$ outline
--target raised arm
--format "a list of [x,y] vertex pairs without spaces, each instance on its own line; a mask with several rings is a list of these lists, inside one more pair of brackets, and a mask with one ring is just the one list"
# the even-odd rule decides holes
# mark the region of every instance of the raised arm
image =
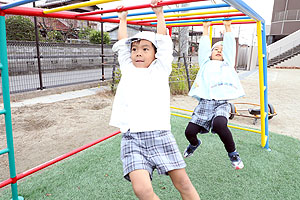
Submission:
[[224,21],[223,22],[223,23],[225,27],[225,31],[227,32],[231,32],[231,21],[230,20],[226,20]]
[[[118,12],[118,17],[120,21],[119,24],[118,36],[118,40],[121,40],[125,38],[128,38],[127,31],[127,18],[128,12],[126,11],[120,11],[122,12]],[[116,9],[120,9],[124,6],[120,6]]]
[[224,35],[223,50],[223,55],[224,61],[228,62],[229,65],[234,66],[235,62],[236,52],[236,42],[233,34],[231,31],[231,22],[230,20],[227,20],[223,21],[224,26],[226,31]]
[[209,28],[211,24],[212,23],[208,21],[204,21],[206,22],[203,22],[203,34],[201,38],[200,37],[198,52],[198,63],[200,67],[202,67],[204,63],[208,61],[211,54],[211,43],[209,37]]
[[211,24],[212,23],[208,21],[204,21],[203,24],[203,36],[208,36],[209,35],[209,31],[208,30]]
[[151,0],[151,5],[153,6],[152,9],[155,13],[157,17],[157,33],[160,34],[165,35],[167,34],[166,25],[163,12],[163,7],[156,7],[159,2],[162,2],[162,0]]

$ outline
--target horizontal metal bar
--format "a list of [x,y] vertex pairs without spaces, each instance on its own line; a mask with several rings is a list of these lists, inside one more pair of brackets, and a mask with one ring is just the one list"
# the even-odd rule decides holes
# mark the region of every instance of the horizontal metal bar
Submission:
[[[152,7],[151,4],[142,4],[144,5],[139,5],[133,6],[123,7],[119,9],[113,8],[115,9],[102,10],[90,12],[84,13],[82,13],[75,16],[79,16],[77,17],[81,16],[92,15],[108,13],[117,12],[127,11],[130,10],[134,10],[148,8]],[[171,1],[166,1],[158,2],[157,6],[164,6],[178,4],[188,3],[202,1],[207,1],[205,0],[175,0]]]
[[0,150],[0,155],[2,155],[9,152],[9,149],[7,147],[6,149]]
[[[46,162],[31,169],[19,174],[16,176],[17,180],[19,180],[27,176],[43,169],[54,164],[71,156],[78,153],[95,145],[116,135],[122,132],[118,131],[117,131],[113,133],[88,144],[78,148],[68,153],[62,155],[58,157]],[[1,188],[13,182],[11,178],[1,182],[0,183],[0,188]]]
[[257,13],[250,7],[247,4],[240,0],[222,0],[225,2],[235,8],[249,16],[258,21],[262,21],[262,23],[265,23],[265,20]]
[[4,10],[10,8],[16,7],[17,6],[22,5],[33,2],[38,1],[39,0],[20,0],[22,1],[15,2],[1,6],[0,9],[0,10]]
[[[252,18],[248,17],[230,17],[228,18],[218,18],[210,19],[194,20],[186,20],[178,21],[166,22],[166,24],[182,23],[191,23],[198,22],[213,21],[217,21],[232,20],[250,19]],[[150,23],[153,24],[157,24],[157,22],[153,22],[155,23]]]
[[[215,4],[211,5],[199,6],[191,7],[187,7],[171,9],[166,10],[162,11],[165,13],[174,12],[184,11],[195,10],[206,9],[213,8],[230,7],[230,5],[226,4]],[[126,15],[129,17],[134,16],[146,15],[151,14],[156,14],[152,11],[148,11],[150,12],[143,12],[130,14]],[[118,18],[118,15],[114,15],[112,16],[102,17],[102,19],[105,19]]]
[[6,114],[6,110],[5,109],[1,109],[3,110],[0,110],[0,114]]
[[[91,58],[104,57],[114,57],[114,55],[104,55],[98,54],[100,55],[84,55],[76,56],[78,55],[73,55],[59,56],[61,55],[55,56],[40,56],[41,59],[58,58],[89,58],[93,57]],[[38,57],[36,56],[30,57],[28,56],[8,56],[8,59],[35,59]]]

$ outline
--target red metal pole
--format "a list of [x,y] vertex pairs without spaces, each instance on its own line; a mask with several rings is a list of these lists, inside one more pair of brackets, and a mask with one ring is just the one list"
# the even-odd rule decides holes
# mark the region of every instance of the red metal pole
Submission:
[[[77,16],[83,16],[90,15],[101,14],[114,12],[118,12],[132,10],[147,8],[153,7],[150,5],[152,4],[142,4],[144,5],[140,5],[124,7],[121,9],[110,9],[106,10],[96,11],[85,13],[78,14]],[[177,4],[188,3],[200,1],[207,1],[205,0],[173,0],[171,1],[167,1],[159,2],[157,6],[164,6]]]
[[[212,15],[199,16],[187,17],[183,17],[177,18],[179,17],[173,18],[165,18],[165,21],[172,21],[185,20],[202,19],[207,19],[209,20],[210,18],[227,17],[245,16],[246,16],[245,14],[241,13],[234,13],[232,14],[228,14]],[[137,21],[135,20],[130,22],[142,23],[146,23],[157,22],[157,20],[153,19],[155,20],[148,20]]]
[[38,166],[24,172],[16,176],[15,180],[14,180],[11,178],[4,181],[0,183],[0,188],[17,181],[31,174],[43,169],[60,161],[64,159],[80,152],[103,141],[112,137],[120,133],[120,131],[117,131],[107,136],[101,138],[95,141],[83,146],[76,149],[68,153],[62,155],[56,158]]
[[169,27],[168,27],[170,38],[172,35],[172,26],[171,26]]

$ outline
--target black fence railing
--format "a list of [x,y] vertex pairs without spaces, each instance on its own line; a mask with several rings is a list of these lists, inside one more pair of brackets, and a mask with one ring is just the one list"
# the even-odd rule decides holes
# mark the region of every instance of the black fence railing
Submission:
[[[7,41],[10,88],[10,93],[16,93],[37,90],[75,84],[85,83],[99,81],[103,81],[103,73],[105,81],[112,79],[112,68],[117,63],[111,50],[111,45],[104,45],[104,52],[102,55],[101,45],[87,44],[46,43],[39,43],[40,61],[39,65],[35,42],[29,42]],[[0,88],[0,92],[2,95],[2,88]],[[102,56],[104,61],[102,64]]]

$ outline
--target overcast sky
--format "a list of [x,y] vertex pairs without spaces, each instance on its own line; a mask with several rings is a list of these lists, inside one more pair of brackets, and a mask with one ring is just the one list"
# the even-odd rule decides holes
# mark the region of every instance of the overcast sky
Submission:
[[[266,25],[270,25],[271,23],[274,0],[242,0],[262,17],[265,19]],[[236,36],[240,38],[240,43],[250,44],[253,42],[252,39],[256,33],[256,24],[249,25],[243,24],[245,25],[233,25],[233,32],[235,32]],[[151,0],[123,0],[121,1],[112,2],[98,5],[99,7],[103,7],[104,10],[114,8],[120,5],[129,6],[136,5],[147,4],[151,2]],[[206,1],[202,1],[190,3],[189,6],[193,6],[202,5],[213,4],[210,0]],[[219,26],[214,26],[214,33],[213,31],[214,36],[218,36],[223,27]],[[151,9],[146,9],[142,11],[138,10],[129,11],[129,13],[142,12],[147,11],[151,11]],[[215,0],[216,4],[225,3],[221,0]],[[45,0],[35,2],[38,5],[45,2]],[[193,29],[201,31],[203,27],[196,27]],[[164,9],[174,8],[175,4],[174,6],[165,7]],[[111,15],[115,15],[116,13],[109,13],[105,16]],[[12,2],[16,0],[3,0],[5,1]],[[30,3],[25,6],[32,6],[32,3]],[[196,11],[191,11],[194,12]]]

